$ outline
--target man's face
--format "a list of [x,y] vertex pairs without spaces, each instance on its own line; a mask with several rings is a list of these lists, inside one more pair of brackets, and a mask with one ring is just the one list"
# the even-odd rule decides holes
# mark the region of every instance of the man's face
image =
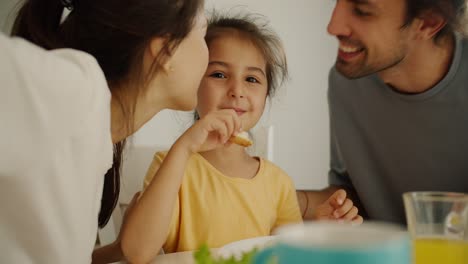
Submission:
[[329,34],[336,36],[339,41],[339,47],[336,65],[337,70],[346,77],[351,78],[359,78],[394,67],[404,60],[408,51],[411,40],[411,27],[404,28],[406,9],[406,0],[336,0],[336,4],[330,21],[328,27]]

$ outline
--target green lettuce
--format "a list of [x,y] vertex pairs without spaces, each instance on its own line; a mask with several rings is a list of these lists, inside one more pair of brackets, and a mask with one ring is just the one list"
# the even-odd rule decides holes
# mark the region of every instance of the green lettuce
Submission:
[[209,248],[207,245],[202,245],[200,249],[195,252],[194,253],[195,263],[198,264],[253,264],[253,259],[254,255],[258,252],[257,248],[252,249],[251,251],[245,252],[242,255],[240,259],[237,259],[233,256],[232,256],[228,258],[221,258],[223,257],[216,258],[212,256]]

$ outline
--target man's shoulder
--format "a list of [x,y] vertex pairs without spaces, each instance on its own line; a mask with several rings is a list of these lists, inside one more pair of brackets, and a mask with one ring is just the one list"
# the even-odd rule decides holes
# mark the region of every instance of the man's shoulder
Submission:
[[462,51],[463,55],[462,56],[466,58],[468,57],[468,36],[464,36],[466,37],[462,37],[461,41],[462,45]]
[[468,47],[468,35],[464,36],[462,36],[461,38],[462,44],[463,42],[463,45],[465,48]]

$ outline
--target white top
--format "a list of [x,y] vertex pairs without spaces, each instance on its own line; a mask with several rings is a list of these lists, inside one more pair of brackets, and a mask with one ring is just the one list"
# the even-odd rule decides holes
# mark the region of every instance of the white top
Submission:
[[110,93],[102,71],[93,57],[83,52],[67,49],[51,51],[46,51],[18,38],[11,39],[0,33],[0,263],[48,263],[90,263],[92,251],[96,240],[98,216],[105,172],[109,169],[112,163],[112,145],[110,127]]

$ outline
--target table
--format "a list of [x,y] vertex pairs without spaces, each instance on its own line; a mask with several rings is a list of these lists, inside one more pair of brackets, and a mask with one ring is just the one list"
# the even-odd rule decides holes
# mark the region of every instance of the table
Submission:
[[[167,254],[162,254],[157,256],[150,264],[194,264],[195,262],[194,263],[193,251],[188,251],[184,252],[180,252]],[[215,257],[217,249],[210,249],[211,252]]]
[[185,252],[179,252],[175,253],[158,255],[151,263],[152,264],[194,264],[193,251],[189,251]]

